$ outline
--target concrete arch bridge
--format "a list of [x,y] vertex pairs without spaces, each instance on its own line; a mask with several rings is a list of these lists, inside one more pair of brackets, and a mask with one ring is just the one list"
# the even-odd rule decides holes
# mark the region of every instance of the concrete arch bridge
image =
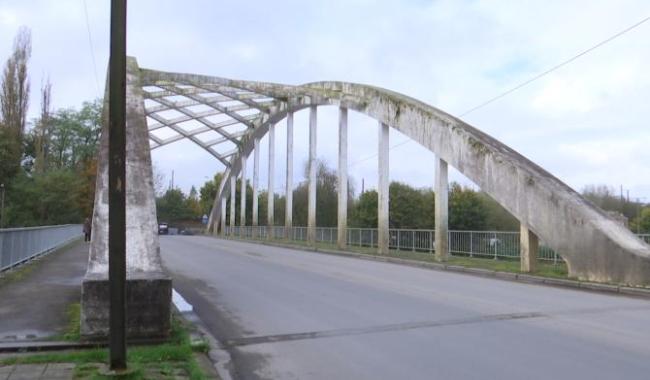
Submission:
[[[286,188],[292,190],[293,112],[309,108],[309,178],[307,239],[314,243],[316,227],[316,167],[310,164],[316,159],[317,106],[339,106],[339,167],[338,242],[340,246],[346,245],[347,213],[347,114],[350,109],[374,118],[379,123],[378,164],[378,251],[386,254],[389,248],[388,203],[389,173],[389,128],[394,128],[434,153],[437,157],[431,164],[432,176],[435,168],[435,248],[437,257],[443,261],[448,254],[447,227],[447,167],[451,165],[479,186],[520,221],[523,269],[534,270],[539,238],[564,258],[571,276],[584,280],[639,285],[650,284],[650,246],[551,174],[502,143],[455,117],[408,96],[372,86],[340,82],[318,82],[298,86],[237,80],[201,75],[164,72],[139,68],[135,59],[129,57],[127,79],[127,269],[129,274],[161,272],[156,226],[156,217],[151,166],[150,150],[188,138],[227,167],[209,219],[209,229],[215,233],[235,225],[235,202],[230,202],[230,220],[226,221],[226,198],[235,199],[235,180],[240,176],[246,184],[245,162],[252,153],[254,161],[253,188],[256,194],[258,183],[260,139],[268,133],[270,142],[269,161],[274,159],[274,124],[287,118],[287,139]],[[104,133],[98,170],[97,191],[93,221],[95,234],[91,249],[87,278],[105,273],[107,266],[107,133]],[[285,227],[292,227],[292,191],[287,191]],[[258,225],[257,195],[253,196],[253,226]],[[244,212],[246,186],[242,186],[240,206]],[[274,172],[269,172],[270,188],[273,188]],[[162,129],[172,133],[163,138],[159,133]],[[268,217],[273,218],[271,205]]]

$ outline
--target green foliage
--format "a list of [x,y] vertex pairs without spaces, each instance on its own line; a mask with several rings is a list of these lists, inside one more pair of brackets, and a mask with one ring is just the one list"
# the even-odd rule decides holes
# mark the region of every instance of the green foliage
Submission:
[[163,196],[156,199],[157,215],[159,221],[172,222],[194,219],[201,216],[196,214],[192,208],[193,201],[189,200],[180,189],[168,189]]
[[201,209],[202,214],[209,215],[211,211],[214,201],[218,193],[219,188],[224,174],[220,172],[215,175],[213,179],[206,182],[204,184],[199,190],[199,202]]
[[631,223],[630,222],[630,227],[633,232],[644,234],[650,234],[650,206],[646,206],[639,211],[639,215],[633,219]]
[[378,205],[378,193],[374,190],[370,190],[361,194],[357,202],[355,202],[350,214],[351,219],[349,223],[351,227],[369,228],[373,228],[377,227],[378,217],[377,209]]
[[449,200],[449,228],[452,230],[482,230],[486,229],[487,210],[477,192],[469,188],[463,187],[457,183],[452,183],[450,187]]
[[390,211],[389,215],[391,228],[422,229],[432,229],[434,224],[434,193],[430,190],[420,189],[416,189],[404,183],[398,182],[391,182],[389,189],[389,207]]
[[485,209],[485,213],[486,217],[485,222],[485,229],[492,231],[517,231],[520,227],[519,221],[496,201],[485,193],[481,191],[478,195]]
[[77,223],[83,220],[82,210],[79,206],[80,196],[80,190],[83,184],[81,179],[75,171],[68,169],[58,169],[39,174],[29,175],[22,173],[15,178],[7,189],[6,214],[10,224],[16,226],[52,225],[58,224]]

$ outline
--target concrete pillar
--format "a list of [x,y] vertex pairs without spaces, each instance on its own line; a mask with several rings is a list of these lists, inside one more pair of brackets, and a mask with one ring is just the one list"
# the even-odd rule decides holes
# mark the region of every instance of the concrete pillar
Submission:
[[220,213],[221,219],[221,232],[222,236],[226,236],[225,230],[226,232],[226,198],[222,196],[221,201],[221,215]]
[[267,225],[269,228],[269,238],[273,237],[272,236],[271,231],[271,227],[274,226],[274,174],[275,165],[274,161],[275,155],[275,124],[270,124],[268,132],[269,141],[268,160],[268,180],[267,203]]
[[538,250],[539,246],[539,240],[536,234],[530,230],[527,226],[522,223],[520,226],[520,268],[522,272],[535,272],[537,267]]
[[[259,138],[254,138],[254,154],[253,177],[253,181],[252,188],[253,186],[252,201],[252,226],[257,227],[259,223],[258,210],[259,209],[258,202],[259,171]],[[253,237],[255,237],[257,233],[256,228],[253,228]]]
[[379,124],[378,149],[378,250],[379,254],[389,254],[389,126],[381,122]]
[[241,184],[240,195],[240,223],[241,227],[246,226],[246,189],[247,185],[246,174],[246,157],[242,154],[241,161]]
[[229,216],[230,221],[230,225],[232,229],[231,231],[231,235],[234,235],[235,217],[236,193],[236,176],[232,175],[230,179],[230,185],[231,189],[230,194],[230,218]]
[[435,253],[437,261],[446,261],[449,253],[448,246],[448,167],[447,162],[436,156],[435,189]]
[[293,199],[293,112],[289,112],[287,115],[287,122],[286,171],[286,180],[285,225],[285,237],[289,239],[292,227]]
[[308,190],[308,229],[307,233],[308,243],[315,244],[316,236],[316,191],[317,185],[316,170],[317,172],[316,163],[317,131],[317,106],[310,106],[309,131],[309,159],[308,163],[309,167]]
[[348,169],[347,165],[348,143],[348,133],[347,128],[348,116],[348,109],[340,106],[339,111],[339,134],[338,179],[338,221],[337,225],[338,229],[337,243],[339,249],[345,249],[347,244],[347,215],[348,193]]

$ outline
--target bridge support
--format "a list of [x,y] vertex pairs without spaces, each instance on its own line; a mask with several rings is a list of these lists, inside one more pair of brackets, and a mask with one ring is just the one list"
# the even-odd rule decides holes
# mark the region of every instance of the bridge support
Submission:
[[[163,272],[159,249],[156,209],[151,160],[140,73],[136,60],[130,56],[127,60],[126,107],[126,175],[124,183],[126,196],[126,294],[127,309],[126,328],[128,338],[152,338],[168,336],[171,326],[170,311],[172,280]],[[109,158],[107,108],[105,104],[102,131],[99,149],[96,188],[93,216],[93,232],[89,253],[88,268],[82,283],[81,306],[81,335],[88,340],[106,340],[109,332],[109,293],[108,270],[109,253],[108,244],[108,166]]]
[[348,170],[347,166],[348,148],[348,109],[340,106],[339,111],[339,122],[338,179],[338,202],[337,225],[337,244],[339,249],[345,249],[347,245],[347,217],[348,195]]
[[520,268],[522,272],[535,272],[537,267],[538,254],[539,240],[536,234],[529,229],[525,224],[521,224],[520,229]]
[[230,236],[234,236],[235,232],[234,230],[236,219],[235,212],[236,214],[236,176],[230,176],[230,189],[231,187],[230,194],[230,214],[229,218],[230,228]]
[[435,253],[437,261],[446,261],[449,255],[448,246],[448,163],[439,157],[436,157],[435,178]]
[[389,162],[389,126],[382,122],[379,123],[378,164],[378,252],[381,254],[389,254]]
[[316,235],[316,212],[317,180],[316,176],[317,172],[316,161],[317,135],[317,106],[310,106],[309,129],[309,158],[308,199],[308,224],[307,235],[309,245],[315,245]]
[[[252,201],[252,215],[253,237],[256,237],[258,233],[257,228],[259,224],[259,218],[258,213],[259,209],[258,202],[259,171],[259,144],[260,140],[257,136],[254,139],[254,148],[253,152],[254,154],[253,177],[253,181],[252,188],[253,186]],[[226,210],[223,207],[222,210]]]
[[267,220],[268,232],[267,237],[272,240],[273,236],[273,227],[275,222],[274,217],[274,196],[275,158],[275,124],[270,124],[268,134],[269,139],[268,162],[268,179],[267,202]]
[[222,211],[220,215],[221,231],[222,236],[226,236],[226,211],[225,213],[227,201],[225,197],[221,197],[221,209]]
[[289,111],[287,115],[286,156],[286,164],[285,209],[285,238],[289,239],[291,235],[293,207],[293,113]]
[[240,224],[242,227],[246,226],[246,190],[247,185],[246,174],[246,156],[242,154],[241,159],[241,177],[240,200]]

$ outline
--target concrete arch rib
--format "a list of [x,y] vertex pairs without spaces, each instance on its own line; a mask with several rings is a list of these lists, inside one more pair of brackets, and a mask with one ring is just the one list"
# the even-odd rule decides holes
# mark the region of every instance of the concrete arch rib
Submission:
[[566,259],[570,275],[584,280],[630,284],[635,285],[650,284],[650,246],[644,243],[629,231],[554,176],[502,143],[459,119],[417,100],[395,92],[371,86],[341,82],[319,82],[296,86],[233,80],[205,76],[154,72],[162,80],[216,83],[255,92],[280,100],[242,141],[240,152],[232,158],[230,167],[226,172],[211,214],[210,223],[219,220],[220,208],[219,197],[230,195],[228,185],[230,176],[240,174],[239,154],[249,155],[252,150],[254,138],[265,136],[269,125],[285,118],[288,111],[296,111],[314,105],[338,105],[357,111],[389,125],[435,153],[474,182]]

